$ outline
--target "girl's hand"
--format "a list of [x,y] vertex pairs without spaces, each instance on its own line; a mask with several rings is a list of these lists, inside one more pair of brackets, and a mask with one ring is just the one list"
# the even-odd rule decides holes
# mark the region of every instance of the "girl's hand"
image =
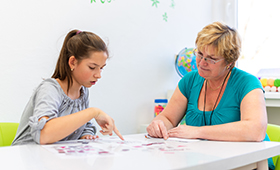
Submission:
[[99,114],[98,115],[95,119],[96,119],[96,121],[102,129],[100,132],[101,134],[106,135],[110,135],[110,137],[113,133],[112,134],[113,130],[118,137],[122,140],[124,140],[124,139],[116,127],[114,123],[114,121],[110,116],[103,112],[104,111],[99,110]]
[[165,140],[168,139],[169,136],[167,132],[167,129],[164,124],[162,120],[154,120],[156,121],[152,121],[152,123],[147,127],[147,131],[150,136],[153,137],[160,138],[164,138]]
[[89,140],[95,139],[100,137],[96,135],[85,135],[80,138],[81,139],[91,139]]
[[198,127],[191,126],[185,125],[180,125],[168,131],[168,133],[169,137],[184,138],[193,139],[198,137],[196,137],[197,135],[197,128],[200,128]]

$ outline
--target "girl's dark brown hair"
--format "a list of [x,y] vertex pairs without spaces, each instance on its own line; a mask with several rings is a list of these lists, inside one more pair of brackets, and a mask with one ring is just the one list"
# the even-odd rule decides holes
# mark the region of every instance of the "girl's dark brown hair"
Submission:
[[107,46],[103,40],[97,35],[93,33],[89,32],[76,30],[72,30],[66,35],[56,66],[55,70],[52,76],[52,78],[57,78],[64,81],[66,78],[68,83],[67,92],[73,83],[70,66],[69,66],[68,62],[70,57],[74,56],[78,62],[78,64],[82,60],[88,58],[91,52],[105,52],[109,57],[109,53],[107,47]]

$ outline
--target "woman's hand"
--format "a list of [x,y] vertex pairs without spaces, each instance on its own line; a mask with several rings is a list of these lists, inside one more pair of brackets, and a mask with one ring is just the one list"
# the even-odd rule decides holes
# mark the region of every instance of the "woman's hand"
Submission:
[[154,120],[147,128],[147,130],[148,134],[152,137],[160,138],[164,138],[165,140],[168,139],[169,136],[167,132],[167,129],[162,120]]
[[124,140],[124,139],[116,127],[114,123],[114,120],[108,115],[101,110],[99,110],[99,114],[95,117],[96,121],[102,129],[101,131],[100,129],[100,133],[104,135],[110,135],[111,137],[113,130],[118,137],[122,140]]
[[100,137],[96,135],[85,135],[80,138],[81,139],[91,139],[89,140],[95,139]]
[[169,138],[170,137],[182,138],[193,139],[198,137],[196,137],[197,135],[197,130],[199,127],[190,126],[186,125],[180,125],[168,131]]

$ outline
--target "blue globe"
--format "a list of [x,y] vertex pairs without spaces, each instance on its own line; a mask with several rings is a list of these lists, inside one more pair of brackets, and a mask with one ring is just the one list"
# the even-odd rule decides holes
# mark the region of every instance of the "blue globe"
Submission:
[[184,48],[184,49],[180,51],[178,55],[176,56],[175,65],[176,70],[179,75],[180,76],[182,77],[189,72],[195,70],[197,70],[196,61],[196,57],[193,53],[194,48]]

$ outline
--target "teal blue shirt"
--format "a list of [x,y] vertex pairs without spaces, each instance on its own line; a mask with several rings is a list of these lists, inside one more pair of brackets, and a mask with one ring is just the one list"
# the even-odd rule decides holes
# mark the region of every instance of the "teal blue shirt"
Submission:
[[[259,88],[263,90],[262,86],[259,80],[254,76],[248,73],[237,68],[233,68],[225,90],[221,99],[213,113],[211,123],[213,125],[223,124],[238,121],[240,121],[240,106],[243,99],[249,92],[255,89]],[[198,74],[198,71],[191,71],[184,76],[179,82],[178,86],[182,94],[188,99],[188,103],[185,117],[185,121],[187,125],[196,126],[205,126],[204,116],[202,111],[198,109],[198,101],[199,95],[203,85],[205,79]],[[205,117],[207,126],[210,124],[210,116],[212,111],[205,111]],[[271,158],[268,159],[270,169],[275,169]],[[269,141],[268,135],[263,141]]]

